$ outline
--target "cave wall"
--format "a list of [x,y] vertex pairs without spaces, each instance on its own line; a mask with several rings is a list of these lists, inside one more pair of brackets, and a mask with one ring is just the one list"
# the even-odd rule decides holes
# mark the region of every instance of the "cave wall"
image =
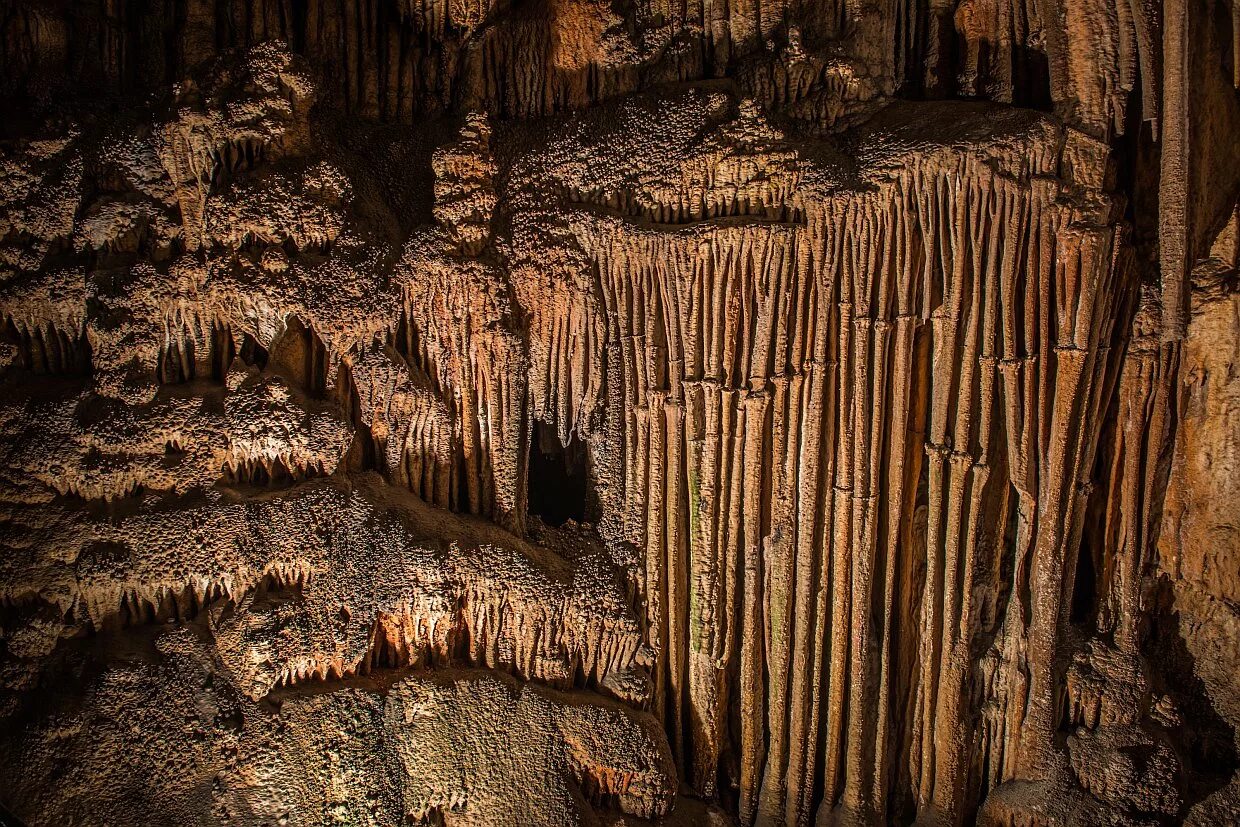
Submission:
[[[434,821],[696,817],[752,824],[1221,823],[1240,816],[1237,576],[1237,239],[1240,7],[1220,0],[698,3],[525,0],[497,3],[8,0],[0,5],[4,168],[0,301],[6,333],[3,560],[6,702],[18,745],[0,801],[36,824],[77,812],[95,788],[90,774],[62,786],[51,766],[129,748],[120,734],[51,749],[53,704],[30,699],[79,657],[107,664],[80,715],[107,715],[111,680],[161,681],[161,671],[117,666],[107,647],[167,620],[194,633],[141,644],[168,661],[211,662],[243,720],[264,720],[250,705],[332,683],[332,704],[383,707],[373,670],[476,669],[409,693],[462,699],[456,727],[500,709],[496,732],[533,725],[553,756],[533,776],[512,772],[503,751],[421,734],[423,749],[379,726],[365,749],[426,767],[353,781],[317,766],[361,814],[360,789],[382,789],[383,811]],[[218,720],[195,766],[209,776],[216,746],[268,767],[266,723],[246,725],[238,742]],[[214,800],[262,818],[268,803],[239,774]],[[416,784],[461,759],[476,779],[460,791]],[[505,809],[516,788],[548,797],[546,810]],[[299,823],[321,823],[331,804],[300,798]],[[573,723],[576,714],[607,719],[592,742]]]

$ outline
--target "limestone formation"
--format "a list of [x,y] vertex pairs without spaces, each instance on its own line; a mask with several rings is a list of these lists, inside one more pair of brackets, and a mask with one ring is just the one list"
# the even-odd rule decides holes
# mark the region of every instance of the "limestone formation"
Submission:
[[23,824],[834,825],[1211,825],[1240,822],[1240,153],[1240,4],[1232,0],[782,0],[778,2],[321,0],[0,0],[0,821]]

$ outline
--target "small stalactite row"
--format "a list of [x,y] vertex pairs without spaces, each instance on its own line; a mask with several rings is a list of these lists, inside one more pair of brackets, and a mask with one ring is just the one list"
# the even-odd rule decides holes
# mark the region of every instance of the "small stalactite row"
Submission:
[[[428,379],[449,409],[455,449],[447,502],[454,511],[483,515],[519,535],[524,530],[524,492],[522,486],[526,457],[525,392],[526,388],[525,349],[519,339],[507,329],[495,306],[478,301],[480,276],[470,264],[419,284],[420,295],[407,294],[397,334],[397,351]],[[435,490],[442,493],[442,478],[433,473]],[[463,322],[445,327],[440,319],[458,318]],[[405,473],[410,480],[416,467],[413,463]],[[440,441],[439,433],[427,433],[427,438]],[[435,423],[428,430],[437,431],[441,424]]]
[[[454,603],[436,598],[416,600],[379,616],[372,629],[369,646],[361,659],[307,655],[288,659],[270,684],[256,684],[254,695],[259,698],[274,686],[290,686],[309,680],[325,680],[372,673],[373,669],[462,665],[496,669],[561,689],[584,688],[598,689],[608,675],[630,669],[640,641],[626,629],[608,628],[605,623],[592,621],[583,629],[564,623],[572,608],[522,605],[519,600],[495,600],[493,583],[465,584]],[[127,596],[121,611],[131,606],[151,607],[155,604],[135,596]],[[143,617],[128,611],[126,618]]]
[[345,358],[349,365],[346,394],[350,401],[348,406],[356,426],[365,430],[373,441],[374,458],[380,470],[394,482],[404,486],[424,501],[443,508],[451,507],[455,475],[452,413],[426,373],[402,353],[415,354],[418,347],[411,341],[408,322],[401,322],[395,335],[400,346],[372,346]]
[[68,330],[50,320],[23,320],[10,316],[2,321],[6,340],[17,350],[17,362],[23,367],[39,374],[80,374],[88,371],[90,367],[90,346],[86,336],[84,325]]
[[163,342],[158,356],[157,377],[162,384],[177,384],[198,379],[222,380],[230,367],[237,350],[230,327],[219,319],[205,320],[194,314],[174,314],[174,318],[166,320]]

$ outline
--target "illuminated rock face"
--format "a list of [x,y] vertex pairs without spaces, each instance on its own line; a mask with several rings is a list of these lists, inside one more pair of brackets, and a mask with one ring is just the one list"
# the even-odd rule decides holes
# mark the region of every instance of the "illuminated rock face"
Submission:
[[1222,824],[1240,820],[1240,376],[1238,7],[1220,1],[696,4],[177,1],[55,4],[0,4],[5,123],[0,129],[0,424],[0,803],[28,824],[1003,824]]

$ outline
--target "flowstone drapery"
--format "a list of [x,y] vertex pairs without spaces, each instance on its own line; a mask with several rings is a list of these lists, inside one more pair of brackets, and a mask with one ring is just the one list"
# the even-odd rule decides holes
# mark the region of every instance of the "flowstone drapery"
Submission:
[[692,3],[177,0],[68,3],[0,2],[0,317],[4,322],[0,521],[0,802],[25,824],[996,824],[1219,824],[1240,818],[1240,695],[1234,681],[1240,632],[1239,254],[1240,8],[1222,0]]

